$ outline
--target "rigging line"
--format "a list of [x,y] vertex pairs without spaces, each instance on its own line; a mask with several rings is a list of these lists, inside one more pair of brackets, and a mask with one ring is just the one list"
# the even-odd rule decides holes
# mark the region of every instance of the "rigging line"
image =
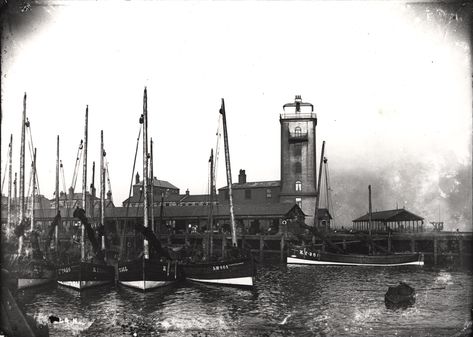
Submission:
[[[32,160],[33,160],[34,146],[32,134],[32,130],[30,121],[27,119],[26,125],[29,131],[28,133],[29,135],[29,148],[31,159]],[[41,192],[40,191],[39,179],[37,170],[35,167],[35,172],[36,188],[38,196]]]
[[111,201],[113,204],[113,195],[111,186],[109,170],[108,164],[108,160],[105,158],[106,173],[107,177],[108,188],[111,194]]
[[67,193],[66,182],[65,177],[64,170],[62,162],[62,159],[60,162],[60,168],[62,176],[63,186],[63,188],[66,198],[67,201]]
[[218,169],[217,171],[218,165],[219,147],[221,136],[222,116],[223,115],[219,114],[218,121],[217,132],[216,134],[217,138],[215,154],[214,165],[214,170],[213,174],[214,178],[214,182],[216,185]]
[[327,165],[326,170],[327,174],[328,188],[328,193],[329,197],[330,207],[329,211],[332,216],[332,218],[335,226],[335,218],[333,202],[332,195],[331,191],[332,192],[330,180],[330,171],[328,167],[328,162]]
[[2,180],[1,191],[2,196],[3,194],[3,189],[5,181],[5,180],[7,173],[8,170],[7,169],[10,157],[10,153],[11,143],[9,144],[9,148],[6,162],[4,171],[5,173]]
[[[129,191],[128,204],[127,202],[126,216],[128,216],[128,213],[131,200],[131,196],[133,184],[133,180],[135,171],[137,154],[140,140],[141,133],[143,126],[140,124],[136,147],[134,158],[133,168],[132,170],[130,186]],[[141,124],[141,120],[140,118],[140,122]]]

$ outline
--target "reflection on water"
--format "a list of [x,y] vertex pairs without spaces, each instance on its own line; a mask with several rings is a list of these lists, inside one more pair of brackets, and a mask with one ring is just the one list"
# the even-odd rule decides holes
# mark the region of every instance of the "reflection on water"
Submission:
[[[19,294],[20,302],[25,304],[26,312],[47,325],[49,315],[60,317],[60,323],[49,324],[51,336],[247,336],[415,336],[466,336],[471,332],[472,282],[473,278],[471,272],[450,272],[411,268],[372,268],[325,266],[321,267],[307,266],[268,266],[259,268],[256,288],[252,290],[186,283],[143,293],[124,287],[107,286],[88,290],[82,293],[60,286],[38,290],[30,289]],[[418,290],[415,305],[404,310],[390,310],[385,307],[384,295],[389,285],[394,285],[403,280]]]

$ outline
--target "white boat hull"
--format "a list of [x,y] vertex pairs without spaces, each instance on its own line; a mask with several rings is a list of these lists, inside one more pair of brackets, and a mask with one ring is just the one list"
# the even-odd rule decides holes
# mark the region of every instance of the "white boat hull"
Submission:
[[110,283],[110,281],[58,281],[58,284],[69,287],[74,289],[81,290],[97,286],[104,285],[108,283]]
[[425,261],[417,261],[398,263],[385,264],[381,263],[363,263],[341,262],[324,261],[318,260],[312,260],[299,258],[290,256],[291,257],[287,257],[287,264],[315,265],[339,265],[362,266],[378,266],[382,267],[391,266],[403,266],[410,265],[423,266]]
[[146,290],[153,289],[166,286],[171,284],[175,282],[176,281],[152,281],[143,280],[139,281],[119,281],[120,284],[133,288],[141,290]]
[[205,283],[222,284],[240,286],[253,286],[253,277],[238,277],[238,278],[216,279],[208,279],[188,278],[185,279],[192,281]]

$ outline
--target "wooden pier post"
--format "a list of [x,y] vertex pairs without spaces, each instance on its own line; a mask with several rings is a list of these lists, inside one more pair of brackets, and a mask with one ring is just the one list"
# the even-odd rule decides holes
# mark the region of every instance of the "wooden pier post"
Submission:
[[437,244],[438,246],[437,238],[434,237],[433,248],[434,261],[434,265],[437,265],[437,247],[438,249]]
[[346,239],[343,239],[343,243],[342,244],[343,250],[346,250],[346,246],[347,248],[346,243]]
[[413,238],[411,238],[410,243],[411,248],[411,252],[415,252],[415,239]]
[[284,263],[284,255],[285,239],[284,234],[281,235],[280,248],[280,259],[281,263]]
[[185,244],[188,245],[189,243],[188,235],[188,231],[186,229],[185,234]]
[[260,262],[262,262],[264,257],[264,251],[263,253],[264,246],[264,242],[263,235],[260,235],[260,241],[259,254],[259,258]]
[[463,239],[461,237],[458,239],[459,259],[460,265],[462,268],[464,259],[463,252]]
[[391,253],[392,249],[392,242],[391,235],[388,235],[388,249],[387,247],[388,253]]

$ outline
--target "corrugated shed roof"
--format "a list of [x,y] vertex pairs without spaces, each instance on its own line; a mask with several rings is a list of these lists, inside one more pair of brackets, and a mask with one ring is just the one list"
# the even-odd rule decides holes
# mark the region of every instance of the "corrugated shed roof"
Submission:
[[[412,221],[423,220],[425,219],[408,211],[404,209],[396,209],[392,210],[388,210],[373,212],[371,217],[372,221]],[[368,213],[352,221],[354,222],[369,221],[369,213]]]
[[[278,187],[281,185],[279,180],[277,181],[263,181],[255,182],[237,183],[233,183],[232,186],[233,189],[242,189],[257,188],[261,188]],[[219,190],[223,190],[228,189],[228,185],[223,187],[219,188]]]

